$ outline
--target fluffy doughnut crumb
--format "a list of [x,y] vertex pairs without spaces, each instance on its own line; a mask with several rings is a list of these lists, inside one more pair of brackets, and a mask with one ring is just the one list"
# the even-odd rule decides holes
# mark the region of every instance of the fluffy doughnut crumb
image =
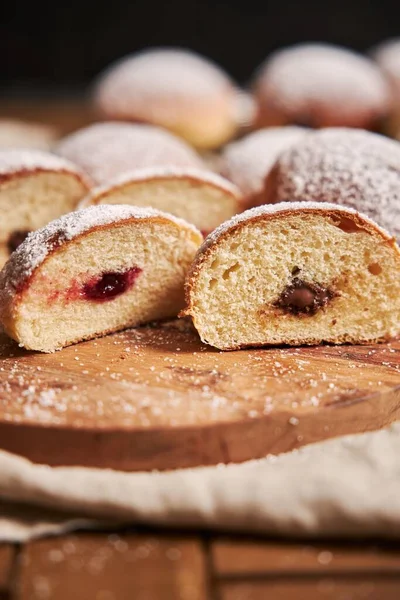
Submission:
[[252,209],[225,223],[209,236],[199,250],[186,282],[186,310],[181,314],[190,315],[203,341],[224,351],[251,346],[285,344],[295,345],[330,343],[371,343],[390,339],[400,333],[400,252],[393,238],[371,220],[353,210],[329,204],[306,203],[285,203]]

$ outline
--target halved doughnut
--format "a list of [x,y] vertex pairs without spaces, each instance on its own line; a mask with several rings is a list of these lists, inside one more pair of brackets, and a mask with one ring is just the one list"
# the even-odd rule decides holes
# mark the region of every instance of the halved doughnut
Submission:
[[262,206],[245,212],[222,225],[205,240],[198,253],[187,279],[186,288],[187,307],[183,314],[190,315],[203,341],[224,350],[253,346],[282,344],[299,345],[325,342],[340,343],[363,343],[387,340],[400,333],[400,251],[393,238],[372,221],[354,210],[329,204],[305,203],[283,203],[271,206]]
[[88,192],[92,183],[83,171],[70,162],[52,154],[36,150],[10,149],[0,151],[0,212],[2,216],[0,220],[0,267],[29,232],[45,225],[56,218],[75,209],[78,203]]
[[151,321],[176,316],[184,303],[183,287],[186,273],[202,240],[200,232],[189,224],[170,215],[153,210],[121,205],[109,205],[90,207],[64,216],[30,235],[15,252],[0,273],[0,320],[6,332],[21,345],[29,349],[49,352],[80,341]]
[[160,167],[133,171],[111,181],[108,185],[93,189],[82,202],[81,206],[104,204],[130,204],[138,206],[147,206],[168,212],[193,224],[206,235],[222,223],[242,210],[241,195],[238,189],[228,181],[214,173],[203,170],[190,168],[176,168]]

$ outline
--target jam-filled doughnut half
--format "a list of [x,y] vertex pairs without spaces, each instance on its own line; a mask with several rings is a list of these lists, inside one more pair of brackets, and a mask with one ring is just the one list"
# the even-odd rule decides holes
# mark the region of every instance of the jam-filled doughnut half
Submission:
[[120,205],[104,205],[86,208],[64,216],[28,236],[10,258],[0,274],[0,320],[6,332],[21,345],[29,349],[50,352],[76,342],[151,321],[176,316],[184,303],[183,287],[186,273],[202,240],[201,232],[184,221],[156,210]]
[[78,203],[88,192],[92,183],[83,171],[70,162],[66,160],[43,151],[22,149],[5,149],[0,151],[0,268],[10,255],[23,240],[29,232],[43,226],[58,217],[75,209]]
[[198,253],[186,282],[186,315],[190,315],[203,341],[224,351],[243,347],[282,344],[299,345],[325,342],[340,343],[366,343],[387,340],[400,333],[400,251],[393,238],[371,220],[352,209],[332,204],[302,203],[285,203],[251,209],[223,224],[205,240]]

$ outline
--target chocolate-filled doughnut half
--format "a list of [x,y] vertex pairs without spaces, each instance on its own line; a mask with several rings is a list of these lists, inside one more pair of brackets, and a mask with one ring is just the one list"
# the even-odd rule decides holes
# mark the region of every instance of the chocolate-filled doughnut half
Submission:
[[242,93],[232,80],[219,66],[194,52],[177,48],[153,48],[124,58],[113,64],[100,76],[95,89],[94,98],[96,105],[103,116],[107,119],[149,123],[160,126],[187,140],[193,146],[203,149],[212,149],[220,146],[234,136],[239,126],[249,118],[247,114],[251,108],[246,108]]
[[32,234],[21,244],[0,273],[0,320],[6,332],[21,345],[32,350],[51,352],[64,346],[150,321],[176,316],[184,304],[184,278],[203,237],[198,230],[184,221],[156,210],[120,205],[102,205],[89,207],[64,216]]
[[222,350],[279,344],[312,345],[323,342],[342,343],[371,343],[390,339],[400,333],[400,251],[393,238],[371,220],[353,210],[329,204],[303,203],[285,203],[251,209],[223,224],[207,238],[199,250],[186,282],[186,315],[190,315],[203,341]]
[[137,206],[151,207],[168,212],[193,224],[205,235],[211,232],[221,223],[243,210],[240,191],[233,184],[217,174],[203,170],[190,168],[162,167],[155,167],[129,172],[111,181],[106,185],[93,189],[81,203],[82,207],[91,205],[106,204],[131,204]]
[[348,49],[324,44],[301,44],[276,51],[258,69],[254,77],[253,89],[258,107],[258,115],[256,119],[258,127],[291,124],[316,128],[335,126],[357,127],[374,130],[381,130],[383,122],[390,112],[391,104],[391,96],[389,86],[385,78],[373,61]]
[[260,204],[287,201],[301,201],[328,202],[351,207],[367,215],[399,239],[400,233],[400,143],[380,135],[365,131],[343,128],[329,128],[307,134],[290,148],[281,154],[266,178],[263,191],[258,198]]
[[0,268],[8,257],[18,246],[29,232],[45,225],[55,218],[74,210],[79,202],[88,192],[92,183],[81,169],[68,161],[43,151],[26,149],[2,149],[0,155]]
[[94,124],[79,130],[62,139],[54,150],[59,155],[74,162],[87,172],[96,183],[101,184],[106,183],[115,177],[136,169],[165,166],[180,167],[206,168],[200,156],[187,144],[183,140],[160,128],[149,125],[118,122],[105,122]]

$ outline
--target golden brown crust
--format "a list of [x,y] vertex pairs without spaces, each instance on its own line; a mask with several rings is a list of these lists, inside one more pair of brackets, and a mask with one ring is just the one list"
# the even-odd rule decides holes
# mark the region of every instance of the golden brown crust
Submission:
[[198,186],[207,185],[212,186],[224,192],[237,202],[238,208],[242,206],[242,198],[239,193],[238,189],[236,194],[234,190],[234,185],[229,183],[232,189],[227,186],[222,187],[215,182],[205,178],[201,180],[201,174],[197,177],[189,173],[187,174],[177,171],[174,175],[156,175],[156,174],[141,178],[134,178],[112,184],[108,188],[103,188],[97,193],[93,189],[93,196],[83,199],[82,205],[95,205],[100,203],[103,198],[108,196],[111,193],[122,190],[133,185],[143,185],[143,183],[147,183],[161,181],[169,181],[173,179],[178,179],[188,181],[192,184]]
[[[361,346],[373,344],[379,344],[392,341],[393,337],[388,335],[377,338],[373,338],[360,341],[359,339],[349,336],[341,336],[331,340],[325,339],[316,340],[315,338],[308,338],[302,341],[301,346],[310,346],[333,345],[356,344]],[[297,339],[293,338],[287,340],[284,344],[268,343],[263,343],[262,347],[287,347],[294,346],[298,347],[299,343]],[[235,346],[224,347],[223,350],[227,352],[245,349],[249,349],[257,347],[255,344],[239,344]]]
[[31,169],[24,168],[6,173],[0,173],[0,186],[15,179],[48,173],[53,174],[53,173],[73,176],[88,192],[94,184],[89,175],[75,171],[66,169],[55,169],[39,167]]

